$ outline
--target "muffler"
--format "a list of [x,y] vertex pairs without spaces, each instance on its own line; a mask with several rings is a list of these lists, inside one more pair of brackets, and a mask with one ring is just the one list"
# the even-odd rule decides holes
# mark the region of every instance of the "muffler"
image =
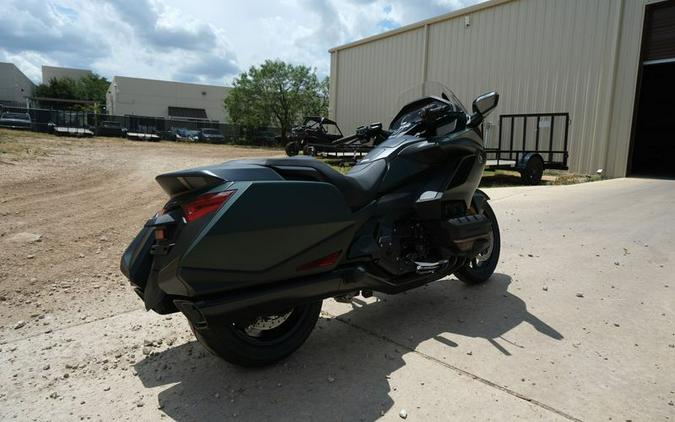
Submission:
[[197,329],[206,328],[210,323],[219,322],[229,319],[240,319],[258,316],[261,312],[270,313],[303,303],[329,298],[363,288],[370,287],[365,280],[361,281],[354,278],[355,269],[348,269],[309,277],[284,283],[278,283],[268,286],[261,286],[236,292],[229,292],[222,297],[193,301],[178,299],[174,300],[174,304],[191,322]]

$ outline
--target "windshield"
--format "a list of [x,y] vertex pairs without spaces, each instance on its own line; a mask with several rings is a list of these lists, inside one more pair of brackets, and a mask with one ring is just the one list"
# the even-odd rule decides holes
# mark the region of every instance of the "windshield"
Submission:
[[318,128],[320,124],[318,121],[313,120],[309,120],[305,122],[304,126],[309,129],[316,129]]
[[[413,102],[429,97],[434,97],[439,99],[438,103],[445,103],[451,106],[451,111],[460,111],[466,113],[466,108],[450,89],[442,83],[433,81],[426,82],[417,84],[409,88],[402,91],[399,95],[394,109],[390,115],[396,116],[390,125],[390,130],[396,130],[402,122],[398,121],[401,117],[399,115],[402,109]],[[408,116],[407,121],[415,116]],[[394,124],[396,124],[396,128],[393,128]],[[428,101],[425,105],[429,105]]]
[[[420,121],[422,109],[429,106],[448,107],[444,112],[458,112],[466,114],[466,109],[453,92],[440,82],[427,82],[418,84],[401,92],[393,112],[394,117],[389,127],[390,133],[388,139],[369,152],[360,162],[365,163],[389,156],[399,146],[415,138],[407,132]],[[439,130],[446,134],[456,130],[456,120],[453,119],[442,126],[437,127],[437,135]]]

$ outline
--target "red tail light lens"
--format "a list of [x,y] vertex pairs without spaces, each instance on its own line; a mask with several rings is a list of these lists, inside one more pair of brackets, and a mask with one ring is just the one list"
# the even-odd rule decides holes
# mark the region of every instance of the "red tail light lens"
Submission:
[[191,222],[215,212],[237,191],[235,190],[226,191],[215,193],[208,193],[200,196],[191,202],[182,205],[184,212],[186,221]]
[[296,272],[305,271],[319,268],[328,267],[336,264],[342,253],[341,249],[326,256],[316,260],[308,262],[296,268]]

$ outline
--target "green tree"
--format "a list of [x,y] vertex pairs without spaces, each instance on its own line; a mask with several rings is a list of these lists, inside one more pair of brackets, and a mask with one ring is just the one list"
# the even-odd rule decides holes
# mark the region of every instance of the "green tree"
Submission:
[[[92,73],[84,76],[77,80],[68,77],[51,79],[47,84],[41,84],[36,87],[34,96],[60,99],[83,100],[96,101],[99,107],[105,104],[106,94],[110,83],[107,79],[96,74]],[[73,107],[79,109],[86,108],[79,105]]]
[[258,67],[253,66],[234,80],[233,87],[225,101],[225,107],[234,123],[249,126],[267,126],[273,123],[280,128],[284,142],[288,131],[293,125],[299,123],[305,115],[325,115],[327,111],[328,85],[328,78],[319,81],[315,70],[303,65],[295,66],[279,60],[268,60]]
[[106,99],[106,93],[111,83],[106,78],[93,73],[85,75],[76,82],[76,92],[78,99],[95,101],[100,104],[104,104]]
[[77,99],[78,94],[77,83],[73,79],[65,77],[66,78],[53,78],[46,84],[42,83],[36,87],[34,92],[36,97],[44,97],[64,99]]

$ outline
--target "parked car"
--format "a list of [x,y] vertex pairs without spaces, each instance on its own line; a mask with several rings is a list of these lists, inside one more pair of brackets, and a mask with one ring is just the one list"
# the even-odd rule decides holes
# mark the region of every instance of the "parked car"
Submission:
[[199,132],[198,137],[199,141],[211,143],[224,143],[225,139],[224,135],[216,129],[210,128],[202,128]]
[[195,130],[191,130],[186,128],[172,128],[171,133],[171,139],[175,141],[186,142],[196,142],[199,138],[199,132]]
[[32,121],[30,115],[27,113],[9,112],[5,112],[0,115],[0,127],[6,128],[30,130],[32,127]]
[[273,130],[265,129],[260,130],[256,130],[252,137],[253,143],[256,145],[273,147],[279,144],[279,138]]
[[127,131],[126,128],[123,128],[121,123],[116,121],[103,121],[96,130],[96,136],[113,136],[124,137]]

